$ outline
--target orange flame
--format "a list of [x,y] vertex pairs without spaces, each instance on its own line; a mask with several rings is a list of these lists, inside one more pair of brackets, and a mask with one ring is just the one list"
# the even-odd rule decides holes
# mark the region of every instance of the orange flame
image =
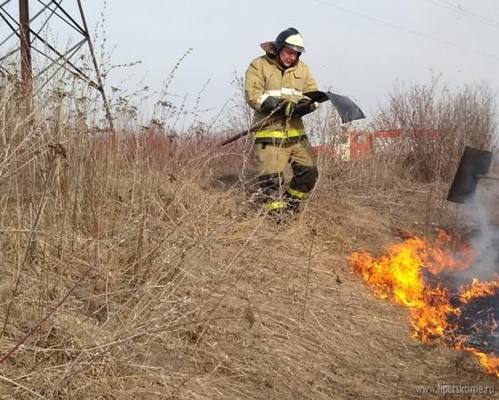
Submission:
[[494,375],[495,374],[498,378],[499,376],[499,357],[498,357],[487,355],[481,352],[477,352],[477,351],[473,349],[469,349],[467,350],[471,352],[476,355],[479,359],[480,363],[485,370],[490,374]]
[[[391,300],[410,309],[413,331],[413,335],[424,342],[445,336],[449,324],[448,317],[452,315],[460,316],[460,309],[450,303],[450,295],[448,290],[438,285],[432,287],[424,282],[423,273],[424,269],[435,276],[444,271],[464,270],[472,265],[475,255],[470,246],[461,246],[456,252],[449,249],[451,239],[446,233],[440,232],[436,241],[432,243],[423,238],[415,237],[410,238],[399,244],[395,244],[387,247],[385,254],[377,259],[366,252],[355,252],[348,259],[351,266],[371,286],[378,297]],[[481,282],[475,278],[470,286],[459,289],[459,298],[463,305],[476,297],[492,295],[499,287],[499,276],[496,280],[489,282]],[[488,355],[456,343],[454,347],[473,353],[487,372],[499,376],[499,357]]]
[[474,278],[471,285],[468,288],[464,288],[465,290],[461,292],[460,296],[461,302],[465,303],[469,302],[471,299],[483,296],[488,296],[494,294],[495,290],[499,289],[499,279],[496,278],[496,280],[487,282],[482,282],[475,278]]

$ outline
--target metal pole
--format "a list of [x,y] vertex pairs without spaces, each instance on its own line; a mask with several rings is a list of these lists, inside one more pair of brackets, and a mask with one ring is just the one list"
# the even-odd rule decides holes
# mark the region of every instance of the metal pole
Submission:
[[19,12],[20,34],[21,67],[21,75],[24,93],[28,104],[31,104],[32,87],[32,61],[31,56],[30,33],[29,3],[29,0],[19,0]]
[[89,32],[81,1],[82,0],[77,0],[80,13],[82,21],[86,39],[87,39],[97,79],[98,89],[101,94],[104,104],[107,119],[111,130],[114,136],[115,132],[113,120],[110,107],[105,92],[102,79],[96,57],[92,41]]

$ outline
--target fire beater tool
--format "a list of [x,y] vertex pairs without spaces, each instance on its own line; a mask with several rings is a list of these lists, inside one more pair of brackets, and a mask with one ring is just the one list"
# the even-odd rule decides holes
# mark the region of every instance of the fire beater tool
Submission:
[[[365,116],[361,109],[348,97],[329,92],[315,91],[304,94],[304,96],[309,98],[314,102],[322,103],[328,101],[332,103],[339,115],[342,123],[346,123],[365,118]],[[220,143],[220,147],[224,146],[237,140],[251,133],[263,128],[270,119],[267,119],[252,126],[248,129],[233,136]]]

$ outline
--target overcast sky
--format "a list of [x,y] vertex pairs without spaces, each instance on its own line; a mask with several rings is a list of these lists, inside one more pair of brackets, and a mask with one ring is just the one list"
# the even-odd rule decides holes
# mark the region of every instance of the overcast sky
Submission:
[[[234,93],[234,87],[230,85],[234,75],[242,76],[251,60],[262,54],[259,43],[273,39],[282,30],[290,26],[296,27],[304,36],[306,49],[303,59],[311,68],[320,86],[354,98],[368,114],[372,114],[397,81],[408,84],[429,82],[432,75],[442,74],[442,79],[452,85],[486,81],[499,93],[499,2],[495,0],[295,0],[280,1],[192,0],[175,1],[159,0],[90,0],[84,2],[89,25],[95,26],[104,11],[107,49],[115,47],[112,53],[112,63],[122,64],[139,60],[143,63],[130,68],[115,69],[109,78],[112,85],[119,85],[130,90],[146,85],[157,89],[185,51],[192,47],[194,51],[182,62],[169,90],[178,102],[187,93],[192,108],[199,90],[210,80],[209,84],[201,98],[200,108],[220,108]],[[63,0],[70,9],[74,0]]]

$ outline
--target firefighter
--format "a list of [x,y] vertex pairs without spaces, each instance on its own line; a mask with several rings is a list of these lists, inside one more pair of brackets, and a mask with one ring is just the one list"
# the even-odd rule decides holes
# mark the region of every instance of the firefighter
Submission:
[[[314,187],[318,177],[316,158],[305,132],[302,117],[316,110],[319,105],[303,95],[318,90],[316,82],[306,64],[300,60],[300,56],[305,50],[302,35],[294,28],[288,28],[279,34],[274,42],[268,42],[260,44],[266,54],[253,60],[247,70],[245,77],[245,95],[247,103],[255,111],[252,125],[260,126],[255,135],[255,150],[259,173],[259,191],[265,203],[265,207],[270,213],[285,210],[296,211]],[[294,175],[286,189],[283,184],[283,173],[289,163]]]

